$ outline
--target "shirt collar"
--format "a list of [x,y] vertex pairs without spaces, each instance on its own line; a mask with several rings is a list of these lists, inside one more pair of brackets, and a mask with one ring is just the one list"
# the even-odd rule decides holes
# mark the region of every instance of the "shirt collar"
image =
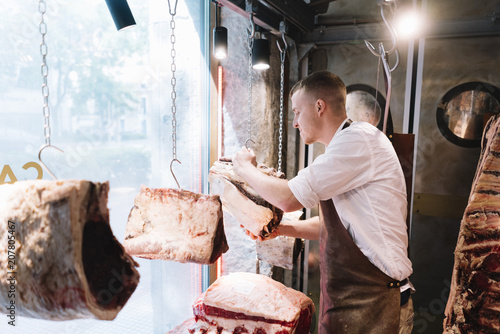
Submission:
[[326,147],[328,147],[331,143],[335,137],[336,136],[337,136],[339,132],[343,130],[346,123],[346,122],[350,121],[347,117],[340,125],[337,130],[333,137],[332,138],[330,142]]

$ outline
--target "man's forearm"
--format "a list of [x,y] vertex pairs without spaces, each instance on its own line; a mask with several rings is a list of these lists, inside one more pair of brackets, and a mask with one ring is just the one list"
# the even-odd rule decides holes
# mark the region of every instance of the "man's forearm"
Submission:
[[278,230],[279,235],[282,235],[297,238],[301,238],[311,240],[318,240],[319,238],[320,221],[318,216],[316,216],[306,220],[288,221],[282,222],[279,226]]
[[294,211],[302,208],[302,206],[295,197],[288,186],[288,181],[284,179],[281,179],[267,175],[258,170],[255,166],[249,165],[238,171],[238,172],[253,189],[268,202],[286,212]]

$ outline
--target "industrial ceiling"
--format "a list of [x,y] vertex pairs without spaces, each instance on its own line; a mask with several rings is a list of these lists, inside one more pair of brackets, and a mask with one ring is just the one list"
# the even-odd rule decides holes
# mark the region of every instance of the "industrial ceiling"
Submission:
[[244,16],[249,17],[249,13],[253,12],[255,24],[267,31],[278,35],[280,28],[280,22],[285,19],[287,27],[287,35],[299,44],[315,43],[324,44],[365,40],[381,40],[389,38],[388,30],[383,28],[383,23],[380,13],[381,6],[385,6],[386,1],[396,1],[398,12],[414,8],[427,14],[426,30],[424,32],[426,38],[442,38],[499,35],[500,31],[500,1],[496,0],[482,0],[480,6],[468,0],[431,1],[423,0],[291,0],[217,0],[218,3]]

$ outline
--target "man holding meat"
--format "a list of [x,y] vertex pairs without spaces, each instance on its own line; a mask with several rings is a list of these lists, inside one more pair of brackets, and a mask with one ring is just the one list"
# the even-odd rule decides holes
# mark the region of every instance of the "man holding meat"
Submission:
[[[303,207],[310,208],[320,203],[320,216],[303,221],[282,223],[272,237],[280,235],[320,241],[321,297],[319,315],[319,334],[341,333],[358,334],[378,333],[382,334],[399,333],[410,333],[413,325],[413,309],[408,278],[412,272],[412,266],[407,254],[408,240],[406,227],[407,202],[404,176],[396,154],[388,138],[374,126],[365,122],[352,122],[346,118],[346,88],[341,79],[333,73],[324,71],[314,73],[298,82],[290,91],[294,117],[293,126],[298,129],[305,144],[322,143],[326,146],[325,153],[316,158],[312,164],[299,172],[297,176],[290,180],[277,179],[260,173],[255,167],[255,153],[245,148],[235,154],[233,161],[236,172],[267,201],[285,211],[294,211]],[[254,239],[258,238],[246,231]]]

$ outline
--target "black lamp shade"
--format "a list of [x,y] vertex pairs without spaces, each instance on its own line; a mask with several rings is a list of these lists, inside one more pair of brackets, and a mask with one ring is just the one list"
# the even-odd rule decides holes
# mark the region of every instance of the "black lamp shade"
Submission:
[[218,26],[213,29],[213,54],[215,57],[219,59],[223,59],[227,57],[228,45],[228,33],[227,28],[226,28],[222,26]]
[[252,64],[254,69],[260,70],[264,70],[269,68],[270,50],[270,45],[269,40],[263,39],[256,39],[253,41],[252,56]]
[[129,6],[126,0],[106,0],[106,3],[118,31],[136,24],[133,16]]

